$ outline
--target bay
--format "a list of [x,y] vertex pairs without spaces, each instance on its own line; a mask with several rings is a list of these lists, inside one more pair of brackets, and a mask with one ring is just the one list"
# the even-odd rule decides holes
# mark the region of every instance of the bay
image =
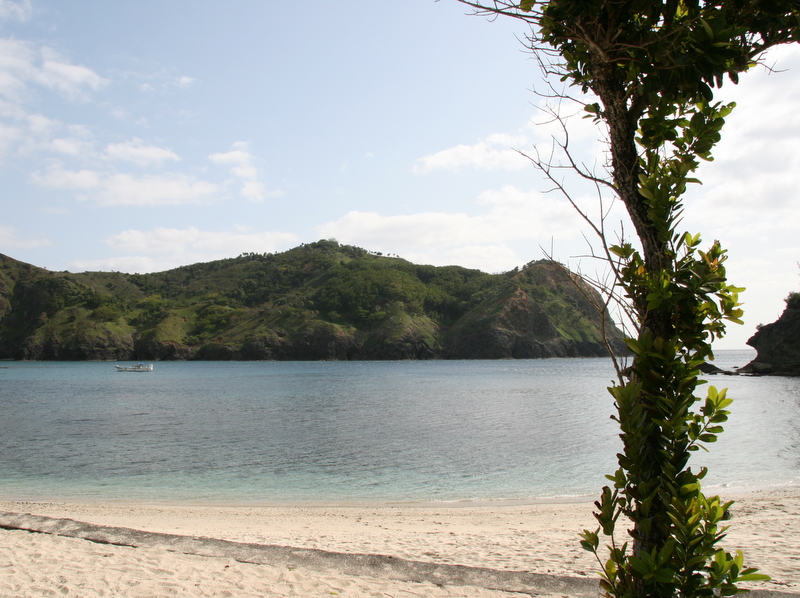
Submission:
[[[112,364],[93,362],[6,362],[0,372],[0,498],[17,500],[123,501],[246,504],[517,500],[594,495],[614,468],[620,444],[607,388],[614,376],[610,360],[601,358],[500,361],[350,362],[157,362],[152,373],[116,373]],[[695,457],[696,465],[710,466],[707,486],[746,489],[800,484],[800,379],[709,376],[712,384],[729,387],[734,401],[732,417],[718,443]],[[748,351],[721,351],[716,364],[727,369],[745,364],[754,355]]]

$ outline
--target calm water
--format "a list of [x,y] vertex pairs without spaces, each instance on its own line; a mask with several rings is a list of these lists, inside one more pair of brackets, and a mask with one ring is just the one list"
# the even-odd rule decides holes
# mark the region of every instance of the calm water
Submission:
[[[113,500],[250,503],[518,499],[595,494],[614,467],[619,438],[610,416],[613,402],[605,389],[614,374],[608,359],[564,359],[556,360],[395,362],[157,362],[153,373],[117,373],[110,363],[3,363],[0,374],[0,498],[40,500]],[[735,412],[711,455],[699,454],[696,461],[712,468],[707,484],[747,488],[800,483],[800,379],[733,377],[712,377],[712,383],[730,388]],[[716,363],[724,367],[745,365],[752,352],[721,352]]]

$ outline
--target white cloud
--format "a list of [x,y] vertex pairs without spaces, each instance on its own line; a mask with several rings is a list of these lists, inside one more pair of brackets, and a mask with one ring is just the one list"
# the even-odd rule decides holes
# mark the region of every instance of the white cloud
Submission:
[[32,94],[27,83],[35,78],[37,70],[35,65],[36,53],[32,45],[23,41],[12,39],[0,39],[0,95],[13,102],[21,102]]
[[[560,148],[552,146],[555,140],[562,144],[565,140],[562,124],[553,117],[549,109],[545,109],[523,126],[520,133],[516,135],[501,133],[493,134],[472,145],[461,144],[418,159],[412,169],[414,174],[424,174],[438,170],[454,171],[465,168],[489,171],[515,171],[534,168],[528,156],[535,157],[537,147],[542,155],[547,156],[555,149],[554,160],[562,160]],[[581,118],[582,114],[563,113],[562,118],[569,130],[569,150],[579,163],[592,164],[603,163],[606,146],[600,141],[598,128],[589,120]]]
[[718,238],[729,253],[726,273],[733,284],[748,288],[743,295],[746,327],[729,326],[730,337],[742,342],[752,335],[757,324],[774,321],[783,309],[783,298],[791,291],[799,289],[797,264],[800,259],[800,245],[798,241],[798,224],[800,220],[800,188],[797,183],[797,174],[800,170],[800,117],[795,108],[800,102],[800,48],[778,48],[768,55],[769,64],[774,59],[777,72],[772,73],[760,67],[744,76],[738,86],[726,85],[715,94],[722,101],[736,100],[737,106],[726,120],[721,142],[715,151],[715,162],[701,165],[698,174],[704,185],[693,187],[688,201],[684,227],[693,232],[702,232],[706,243]]
[[46,46],[39,47],[30,42],[13,39],[0,39],[0,94],[15,103],[23,102],[33,95],[35,86],[53,90],[72,100],[88,100],[87,91],[96,91],[105,85],[108,81],[88,67],[72,64]]
[[58,168],[52,168],[43,174],[37,173],[32,173],[31,177],[34,182],[42,186],[53,188],[69,190],[86,190],[95,189],[101,186],[103,174],[96,171],[90,170],[81,170],[75,171]]
[[336,238],[342,242],[376,248],[406,247],[411,245],[425,247],[431,247],[443,244],[455,244],[468,242],[474,228],[472,220],[466,214],[438,213],[427,212],[407,215],[383,216],[375,212],[366,212],[352,211],[337,220],[320,225],[316,229],[322,238]]
[[[129,110],[123,107],[119,106],[114,106],[109,109],[110,115],[117,119],[121,121],[125,121],[131,119],[131,114]],[[146,119],[141,118],[137,124],[146,124]]]
[[50,240],[43,238],[20,238],[15,228],[7,226],[0,225],[0,247],[16,249],[28,249],[52,245]]
[[202,236],[200,231],[193,227],[188,229],[180,229],[158,228],[152,231],[127,230],[107,238],[106,243],[117,252],[157,254],[176,253],[185,251],[187,247],[195,243]]
[[506,272],[516,266],[520,266],[529,260],[520,255],[516,250],[502,243],[495,244],[475,245],[468,245],[441,250],[425,251],[408,251],[403,253],[404,258],[416,263],[439,265],[457,265],[472,268],[491,273]]
[[218,186],[210,182],[198,180],[181,173],[166,173],[158,175],[150,175],[136,176],[124,173],[112,174],[91,170],[72,171],[56,167],[44,173],[36,173],[31,177],[36,184],[59,189],[89,192],[78,196],[82,199],[89,200],[105,206],[135,205],[143,206],[195,204],[205,202],[218,191]]
[[93,145],[85,140],[73,138],[53,138],[47,145],[48,149],[56,153],[63,154],[69,156],[75,157],[86,154],[91,152]]
[[220,232],[202,231],[194,227],[183,229],[175,229],[159,227],[150,231],[129,230],[107,238],[106,243],[115,251],[128,253],[173,254],[194,251],[218,254],[223,257],[229,257],[245,251],[262,252],[274,251],[277,247],[299,241],[295,234],[276,232],[260,232],[224,231]]
[[[714,226],[719,223],[732,237],[751,238],[760,227],[762,232],[788,227],[795,230],[800,217],[800,194],[797,183],[797,174],[800,170],[800,118],[795,107],[800,103],[800,51],[782,48],[774,53],[778,59],[777,68],[789,70],[770,74],[766,69],[758,68],[744,77],[740,86],[725,86],[717,94],[720,99],[734,98],[738,104],[728,118],[722,133],[722,140],[714,153],[716,160],[701,167],[698,174],[704,185],[693,190],[692,220]],[[783,101],[776,103],[773,99],[778,90]]]
[[253,202],[261,202],[266,196],[263,184],[255,180],[245,180],[242,185],[241,194],[246,200]]
[[61,60],[49,50],[45,49],[41,52],[46,57],[32,78],[36,82],[45,87],[56,91],[68,98],[74,100],[87,100],[86,90],[96,91],[109,82],[87,67],[68,63]]
[[141,139],[136,138],[131,141],[121,143],[109,144],[106,148],[105,152],[108,159],[130,162],[139,166],[149,166],[153,165],[158,166],[167,161],[180,161],[180,157],[172,151],[167,149],[145,144]]
[[[374,212],[352,211],[335,221],[329,222],[317,227],[318,236],[326,238],[333,237],[344,243],[353,244],[389,253],[397,253],[408,259],[439,265],[453,263],[493,271],[508,270],[541,254],[540,245],[549,246],[552,238],[574,247],[577,241],[582,244],[580,232],[584,227],[578,215],[567,202],[554,195],[545,195],[535,191],[525,191],[509,185],[499,189],[486,191],[477,198],[475,214],[434,212],[387,216]],[[511,245],[524,245],[527,249],[524,257]]]
[[229,166],[229,171],[241,184],[240,194],[248,201],[256,203],[264,201],[266,198],[279,197],[283,195],[283,191],[279,190],[267,191],[259,179],[259,170],[253,163],[253,157],[248,150],[248,144],[244,142],[236,142],[231,151],[211,154],[208,159],[215,164]]
[[789,71],[770,74],[761,68],[745,75],[739,86],[724,86],[716,95],[721,100],[735,99],[738,104],[726,121],[720,144],[714,153],[716,161],[701,166],[697,174],[704,184],[692,189],[688,200],[684,227],[693,232],[701,232],[706,244],[717,238],[729,252],[727,273],[730,283],[748,288],[743,294],[745,326],[728,325],[728,342],[731,346],[744,343],[755,331],[756,325],[775,321],[785,307],[783,300],[790,291],[798,290],[798,262],[800,255],[798,240],[798,224],[800,220],[800,188],[797,183],[797,174],[800,170],[800,119],[795,108],[800,102],[800,47],[791,52],[782,49],[774,53],[780,58],[776,67]]
[[479,196],[476,205],[489,208],[476,216],[463,213],[435,213],[429,212],[405,215],[383,216],[377,213],[352,211],[336,221],[321,225],[317,229],[323,237],[334,237],[345,242],[351,237],[368,246],[388,246],[392,244],[417,245],[427,247],[485,242],[495,242],[502,239],[539,238],[574,236],[581,221],[569,204],[556,196],[544,195],[536,191],[523,191],[511,185],[506,185],[500,189],[486,191]]
[[178,87],[187,88],[193,84],[197,80],[191,77],[185,76],[181,76],[177,78],[175,83]]
[[[29,112],[28,104],[35,99],[37,90],[44,89],[52,90],[71,100],[88,100],[88,92],[95,91],[108,82],[87,67],[72,64],[61,58],[48,48],[13,38],[0,40],[0,160],[12,154],[27,155],[40,151],[53,152],[63,156],[79,157],[93,154],[91,135],[86,127],[67,125],[43,115]],[[23,19],[25,11],[30,10],[30,3],[13,3],[0,0],[0,19],[9,18]]]
[[34,134],[51,136],[62,127],[62,124],[58,121],[37,113],[25,115],[29,131]]
[[95,153],[94,144],[94,136],[90,128],[80,125],[71,125],[63,123],[40,114],[27,114],[17,119],[17,127],[22,134],[17,139],[16,153],[22,157],[36,157],[37,163],[42,160],[37,154],[43,152],[57,154],[62,157],[74,158],[83,161],[93,158]]
[[160,227],[149,231],[127,230],[107,238],[105,242],[112,250],[129,255],[98,260],[84,260],[71,262],[72,270],[114,270],[130,272],[155,272],[189,264],[227,258],[246,252],[267,253],[286,249],[299,243],[299,238],[291,233],[275,232],[203,231],[193,227],[178,229]]
[[28,114],[23,117],[15,135],[3,135],[4,139],[19,139],[19,153],[23,155],[32,155],[42,151],[55,153],[77,159],[81,162],[96,164],[100,161],[129,163],[141,167],[158,167],[169,161],[177,163],[181,159],[176,153],[169,149],[149,144],[137,137],[128,141],[108,144],[102,152],[95,151],[95,134],[90,128],[82,125],[66,124],[39,114]]
[[23,136],[23,132],[17,127],[4,125],[4,124],[0,122],[0,161],[11,151],[11,149],[19,139]]
[[22,0],[22,2],[15,2],[11,0],[0,0],[0,22],[5,20],[9,21],[14,20],[22,22],[27,21],[31,16],[33,12],[31,0]]
[[[252,156],[246,151],[240,149],[222,153],[214,153],[208,158],[214,163],[219,164],[239,166],[244,165],[249,165]],[[235,145],[242,145],[240,143]]]
[[464,167],[488,170],[501,170],[516,171],[530,166],[530,161],[516,150],[525,150],[529,143],[525,136],[514,136],[503,134],[495,134],[473,145],[459,145],[418,159],[412,170],[416,174],[424,174],[436,170],[455,170]]
[[198,82],[197,78],[185,75],[179,75],[170,66],[147,70],[138,70],[131,68],[114,71],[115,81],[123,83],[127,86],[140,92],[152,96],[165,94],[170,96],[175,93],[176,89],[183,90],[188,89]]
[[69,271],[76,272],[95,271],[108,272],[112,271],[132,273],[144,273],[165,271],[184,264],[172,262],[168,259],[157,259],[146,256],[132,256],[128,257],[114,257],[98,260],[75,260],[70,263]]
[[217,185],[209,182],[197,180],[187,175],[180,173],[166,173],[162,175],[147,175],[138,177],[128,174],[115,174],[105,179],[103,187],[97,197],[100,204],[108,206],[125,205],[139,205],[143,206],[191,204],[207,201],[209,197],[218,191]]

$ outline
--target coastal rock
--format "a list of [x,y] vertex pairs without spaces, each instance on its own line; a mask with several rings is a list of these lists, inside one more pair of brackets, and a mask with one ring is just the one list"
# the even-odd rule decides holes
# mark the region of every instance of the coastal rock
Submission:
[[133,344],[130,338],[119,338],[109,334],[95,335],[78,334],[63,338],[57,333],[52,330],[44,334],[28,337],[18,348],[13,358],[23,360],[94,361],[111,361],[133,359]]
[[757,350],[757,358],[739,370],[742,373],[757,375],[767,375],[800,376],[800,294],[794,293],[787,300],[787,305],[783,313],[776,322],[759,327],[758,331],[746,343]]
[[394,327],[390,325],[379,329],[368,335],[357,359],[392,360],[425,360],[438,358],[440,354],[438,346],[433,335],[416,323]]
[[333,325],[318,324],[309,329],[296,331],[283,337],[275,347],[276,360],[319,360],[326,361],[347,360],[355,358],[359,349],[359,344],[353,336],[345,333]]
[[193,359],[194,352],[191,348],[174,341],[156,341],[152,340],[146,341],[137,339],[134,345],[134,350],[129,359],[144,361],[181,361]]
[[706,362],[699,366],[700,371],[707,374],[718,375],[738,375],[738,371],[724,370],[715,365],[711,363]]
[[225,360],[239,359],[244,360],[295,361],[344,361],[358,358],[361,345],[355,337],[332,325],[318,325],[310,329],[291,332],[281,330],[269,335],[265,334],[246,341],[239,348],[218,344],[206,344],[197,352],[196,359]]

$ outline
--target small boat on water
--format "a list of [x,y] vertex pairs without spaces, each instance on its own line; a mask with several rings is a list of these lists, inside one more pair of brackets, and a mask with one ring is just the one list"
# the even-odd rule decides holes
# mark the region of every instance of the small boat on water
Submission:
[[118,372],[148,372],[153,371],[153,364],[138,363],[132,366],[126,366],[114,365]]

